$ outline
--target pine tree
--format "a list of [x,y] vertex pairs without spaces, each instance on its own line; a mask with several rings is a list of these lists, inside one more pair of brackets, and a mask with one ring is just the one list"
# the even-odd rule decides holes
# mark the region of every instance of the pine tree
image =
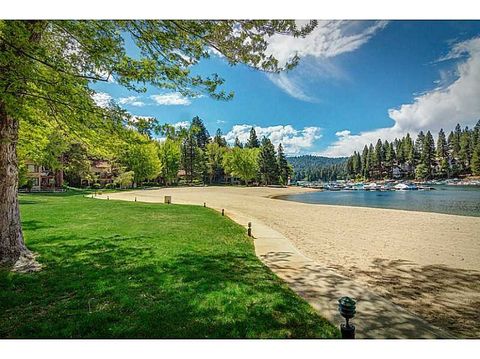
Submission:
[[421,159],[421,163],[424,164],[428,172],[428,176],[431,176],[433,172],[434,161],[435,157],[435,145],[433,137],[430,131],[427,131],[427,134],[425,135],[423,144],[422,148]]
[[213,140],[213,142],[218,144],[221,147],[227,147],[227,143],[220,128],[218,128],[216,132],[216,134]]
[[238,138],[239,137],[235,137],[234,147],[243,148],[243,145]]
[[206,145],[210,140],[210,136],[202,120],[197,116],[192,119],[192,120],[190,128],[192,129],[197,145],[197,146],[203,150],[205,149]]
[[369,153],[367,145],[365,145],[363,150],[362,153],[361,157],[362,171],[362,175],[364,178],[368,178],[369,176]]
[[462,132],[460,136],[460,142],[459,161],[461,169],[463,172],[468,173],[470,169],[470,162],[472,150],[471,149],[471,141],[470,132],[467,126]]
[[423,132],[424,131],[420,131],[415,141],[414,146],[414,166],[420,163],[421,163],[421,158],[423,151],[423,145],[425,140],[425,136]]
[[376,165],[375,156],[375,151],[372,143],[369,145],[368,154],[368,160],[369,166],[368,164],[369,170],[368,178],[375,178],[374,174],[375,172],[375,163]]
[[472,174],[478,176],[480,176],[480,141],[479,141],[474,149],[472,157],[471,166]]
[[271,141],[267,137],[263,137],[261,144],[259,158],[259,173],[261,180],[264,185],[268,185],[278,183],[279,177],[279,170],[278,166],[274,147]]
[[279,177],[281,184],[286,185],[288,184],[288,179],[292,174],[291,168],[289,165],[285,155],[284,152],[282,144],[280,143],[278,147],[277,154],[277,162],[280,176]]
[[258,148],[260,147],[260,143],[257,137],[254,127],[251,127],[249,138],[245,146],[247,148]]
[[449,175],[449,160],[448,147],[445,134],[443,130],[444,129],[440,129],[438,136],[436,154],[437,159],[438,163],[438,170],[440,177],[444,177]]
[[393,143],[388,144],[388,141],[385,141],[384,152],[385,150],[385,168],[387,177],[392,177],[392,173],[393,169],[395,154],[394,150]]

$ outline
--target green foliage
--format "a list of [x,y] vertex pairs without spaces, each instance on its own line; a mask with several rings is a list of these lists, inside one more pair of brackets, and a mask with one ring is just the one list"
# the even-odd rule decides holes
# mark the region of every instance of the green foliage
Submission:
[[127,172],[122,172],[115,178],[114,183],[115,185],[120,187],[121,188],[128,188],[132,186],[134,181],[135,175],[136,174],[132,171],[125,171]]
[[292,168],[289,164],[284,153],[282,144],[280,143],[278,147],[277,156],[277,164],[279,171],[279,179],[281,184],[286,185],[287,185],[288,181],[288,178],[293,174],[293,170]]
[[134,171],[134,182],[137,183],[155,178],[160,174],[161,168],[161,163],[158,156],[157,149],[154,143],[150,142],[138,142],[124,145],[120,153],[119,161],[130,171]]
[[261,180],[263,184],[267,185],[274,184],[278,183],[280,174],[278,165],[276,157],[275,149],[271,141],[267,137],[263,137],[261,144],[258,163],[259,169],[259,175]]
[[335,180],[338,178],[344,178],[345,174],[345,158],[331,158],[319,156],[303,155],[304,156],[288,157],[288,161],[293,167],[293,179],[297,181],[300,180],[316,181],[321,180],[326,181]]
[[[455,131],[449,132],[448,141],[442,128],[439,132],[436,147],[434,139],[430,131],[425,134],[421,130],[414,143],[409,134],[400,139],[396,139],[391,144],[386,140],[380,148],[381,140],[377,141],[377,145],[373,149],[373,144],[366,145],[361,155],[355,152],[347,162],[347,173],[350,178],[362,177],[369,179],[391,178],[394,166],[401,169],[403,178],[419,178],[426,179],[434,177],[443,178],[474,173],[472,165],[475,145],[480,131],[480,120],[472,131],[467,127],[462,131],[460,125],[455,126]],[[381,148],[382,155],[377,154]],[[380,157],[382,161],[378,164]],[[423,165],[418,169],[419,164]]]
[[29,275],[0,271],[0,338],[339,338],[338,329],[321,317],[302,299],[295,294],[256,257],[252,240],[246,236],[243,228],[212,210],[197,206],[185,206],[97,200],[68,193],[60,195],[20,195],[21,208],[27,245],[38,254],[45,269],[34,275]]
[[245,145],[246,148],[258,148],[260,147],[260,143],[257,137],[254,127],[252,127],[250,131],[249,138],[247,141],[247,143]]
[[222,165],[223,161],[223,156],[228,149],[215,141],[206,144],[206,151],[208,167],[208,172],[210,180],[210,183],[214,182],[218,182],[223,176],[224,172]]
[[225,152],[223,159],[223,166],[226,172],[235,177],[237,177],[244,181],[247,186],[250,181],[256,178],[259,170],[259,154],[260,150],[256,148],[244,148],[234,147]]
[[418,179],[427,179],[430,173],[429,169],[424,163],[420,163],[417,167],[416,165],[415,173],[415,177]]
[[158,156],[160,161],[161,171],[160,173],[164,180],[166,185],[170,185],[177,179],[177,175],[180,168],[181,160],[181,145],[179,140],[174,140],[167,138],[166,140],[158,144]]

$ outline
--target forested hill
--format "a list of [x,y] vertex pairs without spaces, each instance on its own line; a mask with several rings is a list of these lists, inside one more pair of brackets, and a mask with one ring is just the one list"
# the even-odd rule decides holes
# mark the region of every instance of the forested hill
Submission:
[[293,166],[294,172],[293,180],[301,180],[316,181],[320,180],[327,181],[331,181],[344,178],[346,173],[346,166],[345,166],[347,158],[344,157],[340,158],[333,158],[310,155],[302,155],[304,156],[290,157],[287,158],[288,162]]

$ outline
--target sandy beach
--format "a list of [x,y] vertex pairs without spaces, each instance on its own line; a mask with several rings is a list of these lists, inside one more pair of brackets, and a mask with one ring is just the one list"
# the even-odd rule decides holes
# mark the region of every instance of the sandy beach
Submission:
[[368,287],[374,292],[456,336],[465,337],[480,337],[480,222],[480,218],[431,213],[381,209],[296,203],[273,198],[280,195],[292,194],[313,190],[300,188],[191,187],[142,190],[109,194],[110,199],[136,200],[146,202],[163,202],[165,195],[171,195],[173,203],[206,205],[211,208],[230,210],[261,221],[286,236],[300,252],[319,263]]

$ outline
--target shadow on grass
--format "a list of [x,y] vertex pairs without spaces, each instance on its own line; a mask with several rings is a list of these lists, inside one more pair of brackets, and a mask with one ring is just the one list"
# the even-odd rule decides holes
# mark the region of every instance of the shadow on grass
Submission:
[[160,247],[149,246],[149,241],[113,235],[108,238],[52,237],[44,244],[38,244],[35,249],[41,254],[40,260],[45,266],[44,271],[31,275],[24,275],[0,272],[0,337],[84,338],[88,337],[147,338],[189,338],[334,337],[338,335],[337,330],[313,312],[309,306],[295,295],[252,255],[233,252],[216,253],[197,251],[169,255]]

